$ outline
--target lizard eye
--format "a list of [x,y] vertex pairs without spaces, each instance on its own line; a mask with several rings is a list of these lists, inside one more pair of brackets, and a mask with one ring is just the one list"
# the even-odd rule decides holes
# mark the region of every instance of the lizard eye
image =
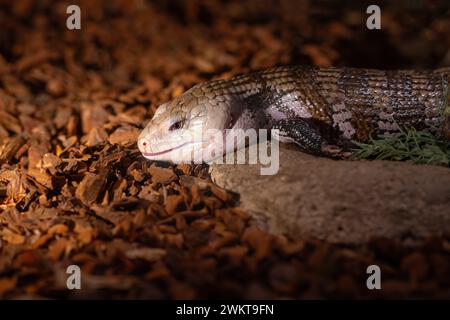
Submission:
[[184,121],[180,120],[175,122],[169,127],[169,131],[174,131],[182,128],[184,123]]

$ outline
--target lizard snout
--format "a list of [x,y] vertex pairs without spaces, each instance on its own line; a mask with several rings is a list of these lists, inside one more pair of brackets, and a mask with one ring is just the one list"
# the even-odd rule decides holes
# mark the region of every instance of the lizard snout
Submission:
[[139,149],[141,153],[143,153],[147,152],[150,145],[150,143],[148,139],[144,137],[138,139],[138,149]]

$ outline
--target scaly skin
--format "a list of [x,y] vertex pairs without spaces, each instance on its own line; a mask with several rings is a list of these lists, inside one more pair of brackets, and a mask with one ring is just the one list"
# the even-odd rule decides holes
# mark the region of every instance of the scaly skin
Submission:
[[[342,68],[277,67],[262,71],[239,76],[226,80],[217,80],[198,84],[175,99],[160,106],[152,119],[139,136],[138,147],[145,157],[154,160],[191,161],[191,150],[205,150],[213,147],[216,140],[204,133],[208,129],[253,128],[258,129],[280,128],[282,135],[278,138],[283,142],[296,142],[307,152],[319,154],[326,146],[335,145],[345,148],[351,140],[364,141],[382,134],[394,132],[402,128],[415,128],[419,130],[428,130],[436,135],[449,135],[448,128],[444,129],[444,123],[449,119],[444,119],[443,112],[450,80],[450,67],[431,71],[387,71],[368,69]],[[201,129],[203,133],[202,137],[197,139],[193,136]]]

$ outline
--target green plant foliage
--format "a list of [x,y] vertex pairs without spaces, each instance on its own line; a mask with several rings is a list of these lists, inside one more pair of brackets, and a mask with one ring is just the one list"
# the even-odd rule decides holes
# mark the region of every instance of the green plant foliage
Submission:
[[398,132],[375,139],[371,139],[370,143],[364,143],[354,142],[358,147],[354,149],[352,158],[357,159],[378,159],[389,160],[408,161],[420,164],[429,164],[450,166],[450,141],[439,140],[430,133],[425,131],[419,131],[413,129],[404,129]]

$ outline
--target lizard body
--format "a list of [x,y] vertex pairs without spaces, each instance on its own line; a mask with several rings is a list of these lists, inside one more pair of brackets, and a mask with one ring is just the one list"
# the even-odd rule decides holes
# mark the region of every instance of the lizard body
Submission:
[[[419,130],[428,130],[436,135],[449,134],[443,130],[445,120],[444,111],[450,80],[450,67],[429,71],[416,71],[408,70],[388,71],[369,69],[343,68],[287,67],[276,67],[267,70],[238,76],[225,80],[213,80],[196,85],[175,99],[160,106],[152,119],[139,136],[138,147],[145,157],[155,160],[166,160],[189,161],[192,150],[205,150],[212,147],[218,141],[204,133],[210,129],[216,129],[222,131],[229,129],[280,129],[278,139],[282,142],[294,142],[307,152],[315,154],[327,155],[327,146],[338,146],[346,149],[353,140],[366,141],[372,137],[397,131],[401,128],[415,128]],[[200,130],[204,132],[200,138],[194,139],[195,133]]]

